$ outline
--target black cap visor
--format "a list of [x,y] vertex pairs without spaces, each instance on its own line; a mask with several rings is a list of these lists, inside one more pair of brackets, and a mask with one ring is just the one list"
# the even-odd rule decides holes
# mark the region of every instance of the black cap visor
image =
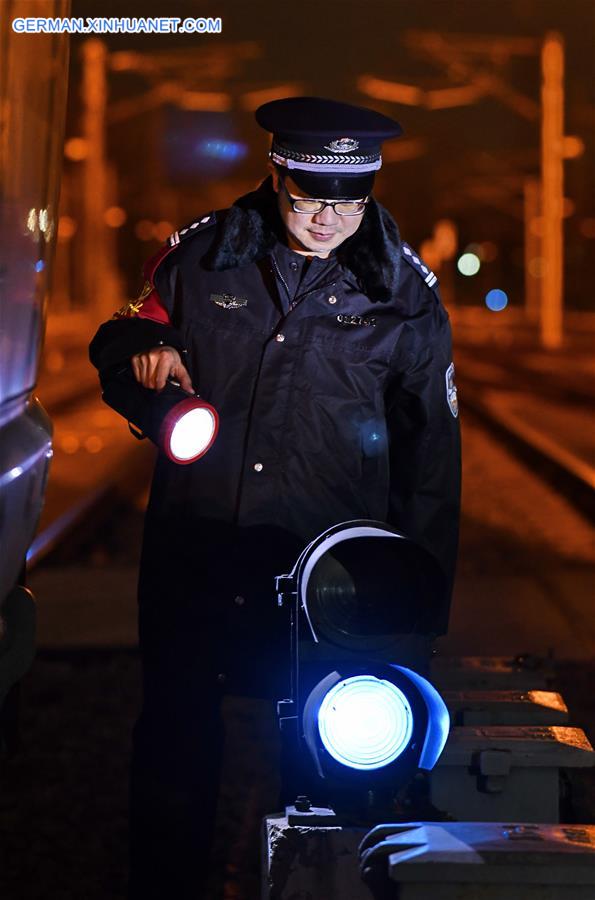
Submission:
[[318,199],[361,199],[366,197],[372,192],[375,172],[354,176],[313,174],[299,169],[289,169],[277,165],[278,172],[286,178],[290,177],[296,185],[309,196]]

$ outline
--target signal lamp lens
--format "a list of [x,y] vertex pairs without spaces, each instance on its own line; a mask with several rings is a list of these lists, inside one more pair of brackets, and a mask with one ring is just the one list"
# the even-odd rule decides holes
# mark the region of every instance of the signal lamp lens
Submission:
[[344,679],[329,690],[321,703],[318,714],[318,727],[321,740],[328,753],[338,762],[348,767],[361,770],[372,770],[384,767],[395,761],[407,748],[413,734],[413,716],[411,706],[404,693],[395,684],[372,676],[361,675]]

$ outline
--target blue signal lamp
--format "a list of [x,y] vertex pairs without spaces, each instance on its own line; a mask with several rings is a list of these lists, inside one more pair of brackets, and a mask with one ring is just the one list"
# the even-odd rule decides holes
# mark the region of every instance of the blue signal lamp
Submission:
[[364,662],[359,673],[352,668],[330,673],[315,685],[305,702],[302,717],[303,736],[320,778],[325,778],[327,772],[340,778],[388,772],[393,776],[392,766],[399,761],[402,772],[410,773],[414,769],[431,770],[440,756],[449,733],[450,721],[446,705],[433,685],[425,678],[407,667],[392,665],[384,667]]
[[426,676],[434,636],[444,630],[448,609],[446,580],[437,562],[429,553],[396,530],[380,522],[359,520],[338,524],[315,539],[303,551],[290,574],[277,578],[278,602],[291,605],[291,697],[279,702],[278,709],[286,760],[294,760],[297,776],[295,782],[328,798],[328,791],[398,789],[418,770],[432,770],[445,746],[450,724],[446,705]]

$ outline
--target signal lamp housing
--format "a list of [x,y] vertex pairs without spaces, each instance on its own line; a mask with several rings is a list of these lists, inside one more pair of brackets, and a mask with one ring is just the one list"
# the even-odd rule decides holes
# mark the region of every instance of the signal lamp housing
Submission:
[[445,632],[448,613],[447,582],[437,562],[427,551],[385,523],[365,520],[339,523],[320,535],[304,549],[290,574],[276,578],[279,603],[291,605],[291,697],[278,702],[278,708],[285,758],[295,769],[295,777],[286,776],[286,782],[300,793],[309,792],[324,802],[331,798],[336,808],[347,797],[362,796],[379,791],[388,795],[403,787],[418,769],[429,770],[436,764],[448,737],[450,722],[446,705],[425,675],[435,634]]

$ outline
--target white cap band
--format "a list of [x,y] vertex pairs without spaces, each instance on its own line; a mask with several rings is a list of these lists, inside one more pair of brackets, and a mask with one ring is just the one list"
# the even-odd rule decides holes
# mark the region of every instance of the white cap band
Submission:
[[361,163],[345,162],[334,156],[309,156],[313,161],[308,162],[289,159],[271,151],[270,156],[274,162],[287,168],[324,174],[354,174],[374,172],[380,169],[382,164],[381,157],[371,162]]

